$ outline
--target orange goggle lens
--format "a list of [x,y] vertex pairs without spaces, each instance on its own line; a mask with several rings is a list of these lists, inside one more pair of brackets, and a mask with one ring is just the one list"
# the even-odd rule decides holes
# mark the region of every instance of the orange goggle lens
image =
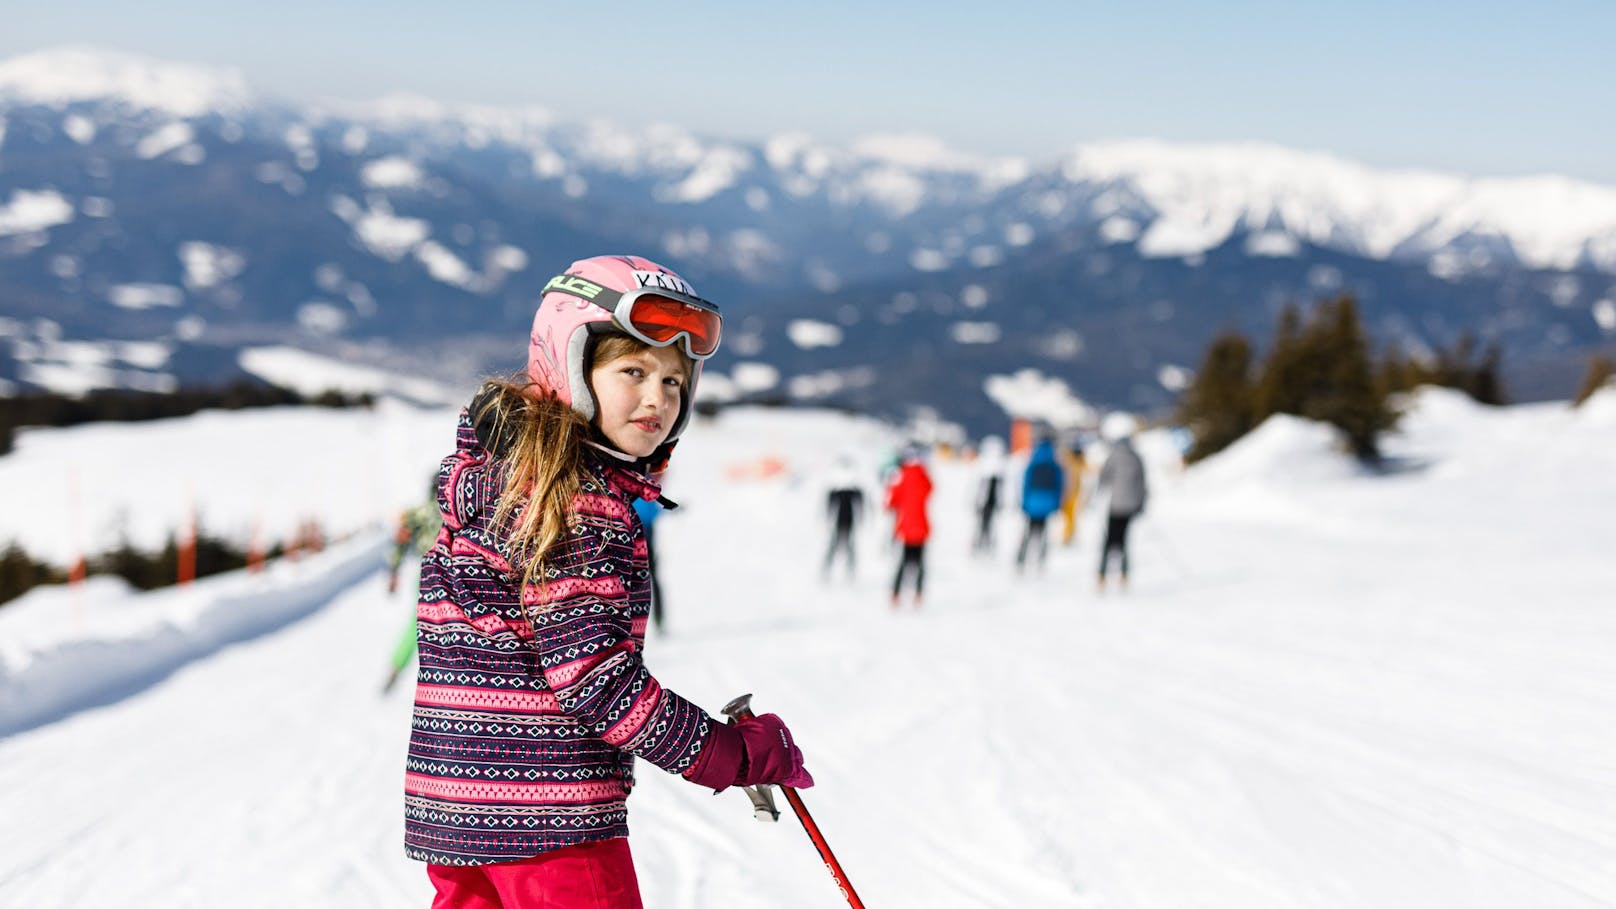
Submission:
[[722,330],[722,318],[717,312],[679,300],[654,294],[641,294],[630,301],[628,324],[650,342],[661,346],[673,342],[684,334],[687,352],[697,358],[709,357],[716,352],[720,342]]

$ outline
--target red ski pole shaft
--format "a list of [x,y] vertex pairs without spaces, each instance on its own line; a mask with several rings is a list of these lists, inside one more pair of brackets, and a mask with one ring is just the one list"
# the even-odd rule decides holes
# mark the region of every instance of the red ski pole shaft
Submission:
[[787,800],[844,896],[853,909],[864,909],[864,905],[854,890],[846,874],[835,857],[819,829],[807,809],[801,797],[794,788],[780,786]]
[[[854,890],[845,872],[831,850],[822,833],[813,819],[797,790],[783,785],[779,786],[844,897],[853,909],[864,909],[864,905]],[[738,721],[751,718],[754,714],[749,706],[750,694],[737,698],[724,708],[724,712]]]

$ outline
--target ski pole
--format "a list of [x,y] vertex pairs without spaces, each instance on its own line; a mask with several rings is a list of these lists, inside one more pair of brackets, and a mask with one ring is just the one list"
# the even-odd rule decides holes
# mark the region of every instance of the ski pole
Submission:
[[[830,849],[823,835],[809,813],[801,797],[795,789],[781,785],[780,788],[845,898],[853,909],[864,909],[864,905],[854,890],[848,878]],[[754,714],[749,705],[751,694],[744,694],[734,699],[722,709],[735,722],[752,718]],[[759,792],[766,791],[759,785]]]

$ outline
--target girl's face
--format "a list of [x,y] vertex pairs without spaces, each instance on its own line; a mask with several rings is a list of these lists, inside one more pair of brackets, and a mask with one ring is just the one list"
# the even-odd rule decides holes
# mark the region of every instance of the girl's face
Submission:
[[686,379],[685,362],[674,346],[660,348],[647,348],[595,365],[591,371],[590,382],[598,407],[597,424],[608,440],[622,452],[635,457],[647,457],[666,439],[679,412]]

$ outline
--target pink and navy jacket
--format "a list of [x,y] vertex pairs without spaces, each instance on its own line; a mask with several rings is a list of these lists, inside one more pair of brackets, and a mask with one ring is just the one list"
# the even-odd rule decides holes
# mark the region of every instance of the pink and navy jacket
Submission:
[[476,865],[526,858],[574,844],[627,836],[626,798],[632,788],[635,756],[671,772],[688,772],[709,739],[709,714],[658,684],[641,659],[651,594],[646,542],[631,502],[660,494],[654,482],[605,454],[587,448],[582,488],[573,503],[578,523],[551,551],[542,585],[523,586],[500,529],[491,524],[505,470],[466,412],[461,412],[456,449],[440,466],[438,500],[445,526],[422,560],[418,624],[419,670],[405,784],[407,854],[415,859],[441,865]]

